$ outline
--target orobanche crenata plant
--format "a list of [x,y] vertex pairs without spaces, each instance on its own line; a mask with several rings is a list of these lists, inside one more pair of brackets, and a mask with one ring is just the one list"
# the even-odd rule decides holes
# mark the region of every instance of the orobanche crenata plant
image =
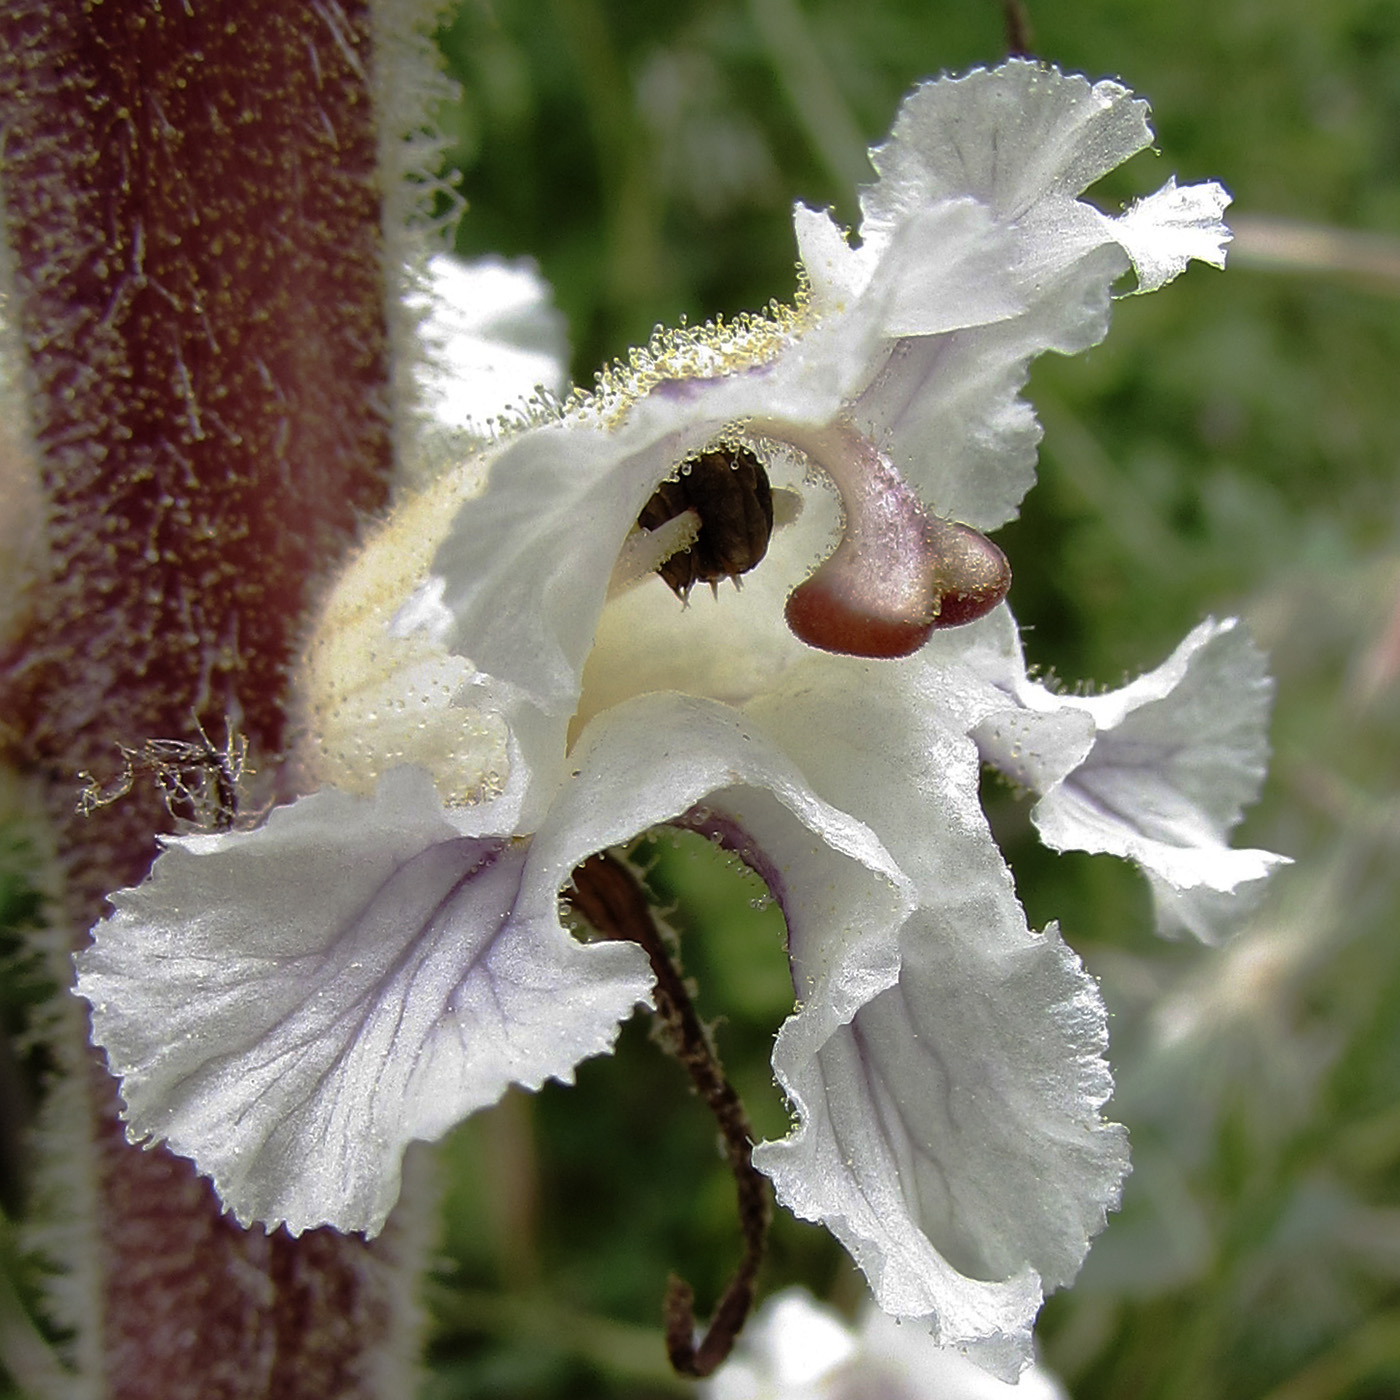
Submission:
[[620,1022],[653,998],[654,967],[638,942],[585,935],[561,922],[561,899],[593,920],[581,873],[600,854],[664,823],[708,834],[759,874],[783,912],[796,1009],[777,1035],[772,1066],[792,1110],[792,1132],[751,1153],[784,1206],[833,1230],[866,1274],[878,1304],[1008,1377],[1025,1366],[1042,1293],[1072,1280],[1128,1169],[1126,1133],[1100,1116],[1111,1089],[1101,993],[1054,927],[1030,930],[978,800],[980,764],[991,763],[1038,796],[1033,819],[1049,845],[1128,856],[1149,875],[1163,924],[1210,939],[1281,858],[1227,843],[1263,777],[1269,685],[1261,658],[1236,622],[1203,622],[1159,669],[1114,693],[1068,697],[1029,680],[1006,596],[1011,569],[987,534],[1013,517],[1033,478],[1039,426],[1020,393],[1034,355],[1083,351],[1106,334],[1113,285],[1152,292],[1196,260],[1224,264],[1226,193],[1217,185],[1167,186],[1112,217],[1079,197],[1088,185],[1150,142],[1146,105],[1121,87],[1014,61],[917,88],[874,158],[857,243],[820,212],[794,211],[804,278],[794,307],[667,335],[400,503],[326,595],[300,667],[299,796],[255,823],[171,837],[145,883],[111,896],[115,910],[77,961],[96,1040],[121,1078],[128,1134],[192,1157],[239,1222],[377,1232],[398,1195],[404,1148],[437,1137],[514,1084],[534,1088],[613,1046]]

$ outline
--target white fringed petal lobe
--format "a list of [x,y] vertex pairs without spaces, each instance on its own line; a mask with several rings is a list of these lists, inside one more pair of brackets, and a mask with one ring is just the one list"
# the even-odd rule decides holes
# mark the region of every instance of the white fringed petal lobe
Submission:
[[[1193,256],[1221,266],[1227,231],[1218,217],[1229,199],[1217,184],[1177,189],[1175,181],[1119,218],[1109,217],[1078,197],[1095,180],[1151,143],[1146,104],[1115,82],[1091,83],[1016,59],[997,68],[925,84],[905,100],[888,142],[871,153],[880,179],[862,195],[861,247],[845,250],[807,214],[798,224],[804,260],[811,249],[819,264],[812,274],[819,304],[890,286],[899,292],[883,302],[882,330],[894,343],[850,409],[854,422],[883,445],[894,463],[934,511],[986,530],[1010,520],[1032,481],[1040,430],[1021,394],[1031,358],[1050,349],[1073,354],[1101,340],[1108,328],[1110,288],[1132,264],[1141,290],[1151,290],[1181,271]],[[939,214],[971,201],[987,220],[986,252],[996,249],[995,263],[979,270],[982,283],[997,288],[958,323],[909,316],[921,277],[936,285],[940,246],[948,237]]]
[[399,769],[386,776],[370,799],[324,789],[277,811],[256,831],[171,839],[146,883],[111,897],[116,910],[78,960],[78,991],[93,1004],[93,1036],[122,1080],[125,1115],[132,1140],[163,1139],[212,1178],[223,1202],[240,1221],[377,1232],[398,1194],[401,1156],[410,1139],[432,1139],[516,1082],[537,1088],[549,1076],[568,1080],[578,1060],[610,1050],[619,1023],[650,991],[647,959],[635,945],[579,945],[557,923],[558,872],[508,836],[462,836],[421,770]]
[[1216,182],[1178,189],[1173,176],[1161,190],[1132,204],[1118,222],[1120,239],[1131,256],[1138,278],[1137,292],[1152,292],[1180,274],[1192,258],[1222,268],[1230,235],[1220,219],[1231,198]]
[[1060,695],[1028,679],[1009,612],[981,625],[979,647],[969,656],[987,681],[1015,705],[983,718],[972,730],[985,759],[1041,797],[1031,815],[1043,840],[1054,849],[1111,853],[1135,861],[1150,878],[1164,932],[1185,928],[1211,942],[1248,907],[1252,889],[1286,858],[1258,849],[1231,849],[1227,839],[1261,786],[1267,762],[1267,728],[1272,690],[1263,657],[1237,619],[1200,623],[1161,666],[1118,690],[1097,695]]
[[1019,221],[1048,204],[1073,204],[1088,186],[1150,144],[1153,135],[1147,121],[1148,104],[1114,81],[1091,83],[1079,75],[1066,75],[1036,62],[1013,59],[993,70],[977,69],[962,77],[924,83],[904,101],[889,140],[871,154],[880,180],[862,196],[868,229],[879,238],[897,226],[903,213],[949,197],[970,196],[987,205],[1001,221]]
[[814,798],[792,766],[726,707],[677,695],[653,695],[613,709],[581,740],[543,826],[529,842],[491,828],[495,804],[446,810],[421,770],[394,770],[368,799],[326,790],[281,808],[257,831],[171,839],[147,883],[111,897],[116,910],[78,960],[80,993],[92,1003],[94,1036],[122,1081],[129,1134],[136,1140],[161,1139],[200,1166],[239,1221],[375,1232],[397,1197],[401,1154],[411,1139],[431,1140],[515,1083],[537,1089],[548,1077],[569,1080],[578,1061],[611,1049],[618,1025],[649,992],[652,977],[643,951],[632,943],[579,943],[558,922],[558,895],[586,857],[683,813],[705,798],[764,852],[765,870],[802,927],[836,918],[850,936],[841,971],[855,989],[890,985],[897,928],[912,903],[905,880],[868,828]]
[[923,1319],[941,1339],[970,1347],[981,1364],[1009,1379],[1025,1365],[1042,1291],[1070,1280],[1116,1199],[1127,1164],[1125,1134],[1099,1117],[1112,1086],[1105,1061],[1106,1017],[1096,985],[1054,930],[1031,933],[977,802],[978,754],[969,739],[942,727],[937,685],[915,667],[899,668],[904,685],[872,686],[862,665],[831,661],[792,671],[780,689],[748,707],[778,738],[822,797],[876,827],[918,893],[919,905],[900,932],[898,984],[859,1004],[808,970],[805,947],[794,941],[791,957],[802,1006],[779,1034],[773,1065],[796,1110],[798,1126],[787,1140],[760,1145],[754,1157],[788,1207],[833,1229],[862,1267],[882,1308],[901,1317]]

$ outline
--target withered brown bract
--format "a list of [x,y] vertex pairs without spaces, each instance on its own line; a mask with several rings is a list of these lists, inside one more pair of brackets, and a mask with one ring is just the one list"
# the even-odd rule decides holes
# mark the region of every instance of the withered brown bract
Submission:
[[656,571],[683,601],[697,582],[716,584],[724,578],[736,578],[755,567],[766,553],[773,526],[773,506],[770,485],[764,468],[755,455],[742,448],[723,448],[704,452],[683,465],[676,480],[663,481],[641,512],[637,524],[646,529],[655,529],[688,510],[694,510],[701,521],[698,536],[691,546],[670,556]]

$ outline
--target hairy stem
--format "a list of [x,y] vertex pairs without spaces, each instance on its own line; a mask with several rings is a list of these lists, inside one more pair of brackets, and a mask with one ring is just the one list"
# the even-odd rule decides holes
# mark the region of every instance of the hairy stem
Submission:
[[[229,0],[217,5],[15,0],[0,9],[0,122],[12,316],[26,359],[32,451],[46,496],[49,572],[38,586],[28,629],[0,662],[0,706],[11,753],[43,786],[66,881],[65,916],[78,938],[103,912],[103,895],[143,878],[169,816],[153,782],[86,816],[75,812],[80,770],[111,779],[126,749],[225,732],[240,735],[271,799],[283,744],[285,680],[307,603],[365,516],[383,504],[391,459],[369,11],[365,0]],[[74,1153],[85,1125],[92,1144],[95,1209],[81,1253],[97,1271],[88,1311],[67,1321],[97,1337],[88,1388],[113,1400],[363,1397],[387,1394],[383,1360],[401,1316],[386,1262],[396,1246],[316,1231],[298,1238],[236,1228],[188,1162],[124,1142],[112,1081],[92,1064],[89,1124],[71,1123]]]

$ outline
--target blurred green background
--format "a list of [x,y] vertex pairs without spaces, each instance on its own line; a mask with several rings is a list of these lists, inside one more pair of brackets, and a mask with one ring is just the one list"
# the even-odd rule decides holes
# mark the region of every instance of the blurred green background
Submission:
[[[1218,178],[1232,190],[1239,241],[1226,274],[1198,267],[1157,296],[1120,303],[1108,342],[1083,357],[1039,361],[1029,391],[1046,429],[1039,482],[1018,522],[1000,533],[1031,658],[1065,680],[1112,683],[1160,661],[1203,615],[1243,614],[1272,656],[1278,687],[1271,778],[1238,839],[1294,856],[1263,907],[1223,951],[1156,940],[1144,882],[1111,858],[1051,857],[1036,846],[1025,802],[991,782],[985,797],[1034,925],[1056,918],[1103,984],[1112,1012],[1113,1114],[1132,1130],[1135,1171],[1077,1286],[1048,1303],[1041,1331],[1044,1356],[1078,1400],[1379,1400],[1400,1395],[1400,346],[1400,5],[1393,0],[1029,0],[1035,53],[1067,69],[1119,78],[1152,101],[1160,155],[1143,154],[1096,192],[1110,204],[1178,178]],[[660,324],[762,307],[793,292],[792,201],[831,207],[852,223],[865,146],[883,138],[901,97],[918,79],[1000,59],[1007,47],[1000,3],[836,0],[468,0],[439,38],[463,98],[440,114],[467,206],[457,250],[534,256],[568,318],[579,382]],[[438,1158],[444,1210],[439,1263],[431,1279],[427,1397],[651,1397],[688,1391],[665,1370],[658,1319],[668,1272],[690,1278],[706,1311],[739,1253],[732,1191],[707,1114],[637,1021],[612,1059],[583,1064],[577,1087],[515,1096],[456,1131]],[[784,1131],[768,1062],[773,1032],[789,1009],[777,911],[753,907],[763,893],[700,840],[666,838],[638,852],[683,935],[685,964],[761,1133]],[[779,1213],[763,1287],[800,1281],[850,1311],[864,1286],[827,1235]],[[0,921],[22,927],[34,914],[23,880],[0,877]],[[0,1005],[8,1029],[23,1030],[30,981],[7,977]],[[24,855],[0,851],[0,871],[23,872]],[[22,1204],[16,1185],[0,1180],[5,1210]]]

